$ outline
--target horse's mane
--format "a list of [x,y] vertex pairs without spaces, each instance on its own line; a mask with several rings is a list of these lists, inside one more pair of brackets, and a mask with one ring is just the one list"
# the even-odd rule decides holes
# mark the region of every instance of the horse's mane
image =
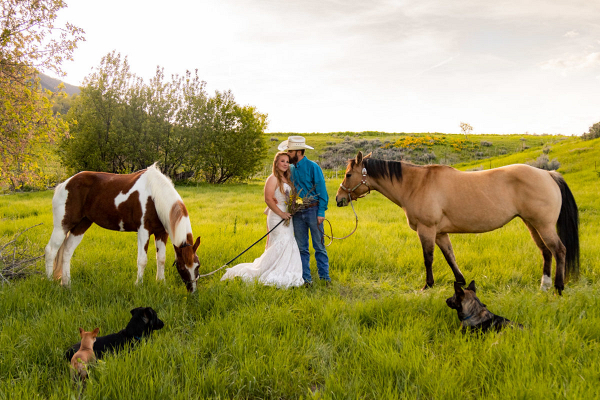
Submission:
[[[370,158],[363,159],[363,166],[366,168],[368,176],[376,179],[379,178],[389,178],[392,182],[394,179],[399,180],[403,179],[402,178],[402,163],[398,161],[391,161],[374,159]],[[352,169],[356,165],[356,161],[353,159],[350,161]]]
[[173,244],[180,246],[187,242],[187,234],[192,232],[189,218],[185,218],[188,214],[180,196],[175,189],[171,180],[160,172],[155,162],[152,166],[148,167],[145,174],[152,196],[157,214],[170,237]]

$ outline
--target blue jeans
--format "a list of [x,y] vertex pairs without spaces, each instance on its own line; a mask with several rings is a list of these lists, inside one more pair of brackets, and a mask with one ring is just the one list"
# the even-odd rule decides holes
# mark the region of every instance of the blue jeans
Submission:
[[315,251],[315,257],[317,265],[319,278],[325,280],[329,281],[329,262],[328,257],[324,243],[324,229],[323,224],[319,225],[317,220],[318,212],[318,207],[313,207],[296,213],[293,217],[294,232],[295,238],[299,248],[303,270],[303,278],[305,282],[312,282],[310,267],[310,256],[308,236],[309,236],[309,229],[311,234],[313,248]]

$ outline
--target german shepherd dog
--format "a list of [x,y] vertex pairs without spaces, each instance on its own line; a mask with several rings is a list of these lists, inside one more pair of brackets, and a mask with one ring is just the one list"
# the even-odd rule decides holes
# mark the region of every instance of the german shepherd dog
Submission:
[[[156,312],[150,307],[139,307],[131,310],[132,317],[125,329],[121,330],[120,332],[101,337],[97,337],[93,347],[93,351],[98,359],[101,359],[104,354],[109,351],[117,352],[125,347],[129,342],[133,345],[138,343],[143,337],[148,335],[153,331],[163,328],[164,324],[158,317]],[[80,349],[81,342],[71,346],[64,356],[70,361],[73,355]]]
[[494,330],[498,332],[506,326],[515,326],[523,329],[522,325],[513,322],[503,317],[491,313],[476,295],[475,281],[473,280],[466,289],[463,290],[462,285],[458,282],[454,282],[454,287],[455,291],[454,295],[446,300],[447,306],[458,311],[458,317],[461,322],[463,333],[469,330],[475,330],[484,333],[490,330]]

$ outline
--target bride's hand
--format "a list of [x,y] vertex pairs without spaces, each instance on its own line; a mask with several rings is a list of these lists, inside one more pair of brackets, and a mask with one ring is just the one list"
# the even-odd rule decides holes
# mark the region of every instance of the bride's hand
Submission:
[[290,219],[292,215],[290,213],[284,212],[283,214],[282,212],[281,218],[285,220],[286,220]]

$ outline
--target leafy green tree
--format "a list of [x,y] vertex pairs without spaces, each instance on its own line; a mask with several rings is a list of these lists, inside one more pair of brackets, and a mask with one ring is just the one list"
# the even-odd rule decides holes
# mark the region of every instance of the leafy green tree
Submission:
[[67,5],[61,0],[3,0],[0,4],[0,100],[0,184],[7,184],[13,190],[25,185],[38,186],[46,179],[38,162],[42,158],[48,156],[48,144],[64,133],[66,127],[63,122],[52,117],[51,99],[43,94],[37,78],[37,69],[50,70],[62,75],[61,64],[64,60],[72,59],[72,54],[79,41],[83,40],[83,30],[68,23],[62,27],[53,25],[59,10]]
[[264,132],[267,126],[267,115],[259,113],[254,106],[238,106],[231,91],[221,92],[217,91],[214,97],[210,98],[207,103],[198,149],[196,165],[209,183],[223,183],[229,180],[246,179],[255,174],[261,167],[261,160],[265,158],[267,148],[264,138]]
[[256,173],[266,152],[263,134],[267,124],[267,116],[259,113],[253,106],[238,106],[231,92],[218,92],[212,98],[207,95],[205,89],[206,83],[199,78],[197,72],[186,71],[183,76],[173,75],[170,80],[165,79],[164,70],[158,66],[155,76],[147,84],[130,72],[127,58],[113,52],[103,58],[100,65],[85,81],[80,93],[73,102],[67,117],[71,123],[70,137],[64,140],[61,147],[61,156],[65,165],[73,170],[87,169],[111,172],[129,172],[147,167],[157,161],[163,172],[169,176],[201,176],[214,183],[222,183],[232,179],[244,179]]
[[600,138],[600,122],[594,124],[590,127],[588,132],[583,134],[582,137],[585,140],[589,140],[597,138]]
[[70,122],[70,135],[62,141],[60,154],[63,164],[74,171],[83,170],[90,170],[112,172],[129,172],[125,163],[128,138],[121,133],[129,131],[123,125],[123,117],[126,113],[126,103],[131,82],[137,79],[131,72],[127,58],[121,59],[121,55],[113,51],[102,58],[100,65],[93,73],[86,77],[80,93],[74,101],[68,113],[67,118]]

